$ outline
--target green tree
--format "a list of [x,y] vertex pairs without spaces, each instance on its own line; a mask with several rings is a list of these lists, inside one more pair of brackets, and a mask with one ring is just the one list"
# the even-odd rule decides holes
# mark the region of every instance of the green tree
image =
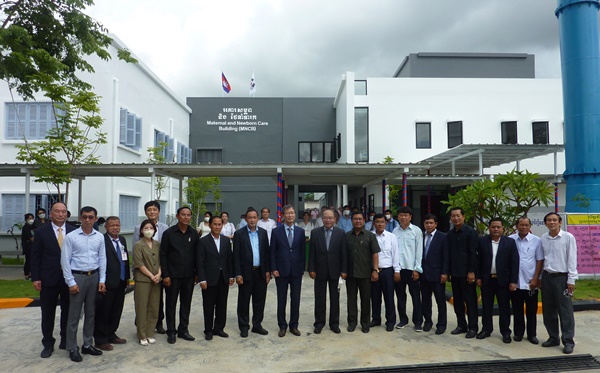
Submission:
[[[147,150],[149,154],[148,162],[152,164],[166,164],[165,150],[168,146],[168,143],[163,141],[158,144],[158,146],[153,147],[149,147]],[[167,181],[165,177],[160,175],[155,177],[155,184],[156,200],[159,200],[163,192],[167,185]]]
[[192,221],[196,226],[201,219],[200,214],[206,210],[206,204],[209,195],[212,195],[212,200],[216,201],[221,198],[220,181],[220,177],[198,177],[194,178],[189,178],[184,191],[186,195],[187,201],[190,204],[192,212]]
[[478,232],[482,235],[486,230],[488,221],[495,216],[502,219],[506,234],[511,231],[518,217],[525,215],[535,206],[547,206],[553,202],[554,190],[552,184],[539,179],[539,174],[526,171],[518,171],[514,170],[505,174],[497,175],[494,180],[484,179],[475,182],[454,194],[449,196],[447,201],[441,201],[448,206],[448,210],[453,207],[461,207],[465,212],[466,221],[472,222]]

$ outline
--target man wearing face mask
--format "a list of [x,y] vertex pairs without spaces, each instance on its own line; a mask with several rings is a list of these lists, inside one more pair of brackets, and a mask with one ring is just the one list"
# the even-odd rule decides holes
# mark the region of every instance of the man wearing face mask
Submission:
[[399,227],[401,225],[394,219],[393,218],[392,212],[390,209],[386,209],[384,214],[386,221],[386,231],[390,232],[391,233],[393,232],[395,228]]
[[375,232],[374,221],[375,213],[374,211],[370,211],[368,215],[368,220],[365,224],[365,229],[372,232]]
[[25,279],[26,280],[30,279],[31,275],[30,267],[31,263],[31,249],[33,244],[34,234],[33,227],[34,219],[34,215],[28,212],[25,216],[25,223],[21,231],[21,236],[23,253],[25,257],[24,268],[23,266]]
[[350,206],[346,204],[343,208],[342,217],[341,216],[338,222],[338,227],[342,229],[346,232],[350,232],[353,228],[352,224],[352,220],[350,216],[351,212]]

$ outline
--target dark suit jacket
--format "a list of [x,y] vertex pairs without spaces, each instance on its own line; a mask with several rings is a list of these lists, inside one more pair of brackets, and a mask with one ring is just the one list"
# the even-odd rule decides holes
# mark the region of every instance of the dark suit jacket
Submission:
[[[234,276],[241,276],[245,279],[251,279],[253,272],[253,253],[247,226],[234,232],[233,243],[233,272]],[[264,228],[257,227],[258,235],[260,271],[262,277],[266,279],[266,273],[270,271],[269,264],[269,242],[267,232]]]
[[[500,240],[496,256],[496,273],[498,277],[498,284],[502,286],[508,286],[510,282],[518,284],[519,266],[520,259],[517,247],[515,242],[511,237],[502,236]],[[492,248],[491,237],[487,235],[480,238],[478,248],[480,262],[479,265],[479,273],[476,275],[485,285],[489,280],[491,272],[493,253]]]
[[160,261],[162,276],[164,278],[187,278],[196,276],[196,254],[199,248],[198,244],[199,238],[198,233],[189,225],[184,233],[182,232],[177,224],[163,232],[160,245]]
[[288,242],[286,224],[282,225],[272,230],[270,246],[270,261],[271,271],[277,270],[282,277],[302,277],[305,268],[306,256],[306,245],[304,229],[294,226],[294,237],[291,249]]
[[220,237],[220,250],[218,251],[215,243],[212,234],[208,234],[200,239],[198,243],[199,248],[198,251],[196,269],[197,267],[198,278],[199,282],[207,281],[207,286],[215,286],[221,279],[225,284],[229,284],[229,278],[233,278],[233,264],[230,239],[222,235]]
[[426,236],[424,237],[422,266],[423,272],[421,276],[425,281],[432,282],[440,282],[440,278],[442,274],[449,274],[449,260],[448,241],[445,233],[436,230],[436,231],[431,241],[427,255],[425,255],[425,244]]
[[[64,281],[60,260],[61,256],[61,250],[58,244],[53,228],[51,224],[44,224],[35,230],[33,247],[31,257],[31,277],[32,281],[42,281],[42,286],[56,286]],[[65,235],[76,229],[68,224],[64,224]]]
[[[104,234],[107,265],[106,270],[106,289],[114,289],[120,287],[120,279],[121,263],[122,259],[120,255],[117,254],[112,239],[108,234]],[[119,235],[119,239],[120,243],[127,255],[127,259],[125,263],[125,279],[126,285],[130,277],[129,254],[127,250],[126,240],[123,236]]]
[[347,254],[346,233],[341,229],[334,226],[331,235],[329,251],[326,246],[325,227],[321,227],[312,229],[309,248],[308,272],[316,272],[316,279],[323,280],[331,279],[334,280],[338,279],[341,273],[347,273]]
[[455,277],[467,277],[469,272],[477,273],[478,260],[477,255],[478,236],[476,231],[471,227],[464,223],[459,231],[457,231],[453,228],[448,232],[447,237],[449,248],[450,267],[449,274]]

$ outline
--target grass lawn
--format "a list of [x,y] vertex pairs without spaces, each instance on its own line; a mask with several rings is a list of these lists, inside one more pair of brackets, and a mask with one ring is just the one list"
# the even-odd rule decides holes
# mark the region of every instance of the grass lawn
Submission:
[[35,298],[39,297],[39,292],[34,289],[31,281],[27,280],[0,280],[0,298],[22,298],[31,297]]

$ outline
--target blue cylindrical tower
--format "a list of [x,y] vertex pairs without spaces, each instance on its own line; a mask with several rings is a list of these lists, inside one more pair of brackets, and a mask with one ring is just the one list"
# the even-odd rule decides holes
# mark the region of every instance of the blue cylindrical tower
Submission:
[[555,13],[559,21],[563,96],[564,114],[564,137],[566,169],[563,175],[566,181],[566,212],[587,212],[587,208],[579,207],[572,199],[578,192],[590,199],[589,212],[600,212],[600,45],[598,15],[600,0],[558,0],[558,7]]

